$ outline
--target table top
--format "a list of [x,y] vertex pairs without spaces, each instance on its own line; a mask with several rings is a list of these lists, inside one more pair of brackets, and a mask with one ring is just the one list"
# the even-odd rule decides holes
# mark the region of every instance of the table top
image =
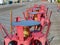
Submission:
[[39,10],[41,8],[33,8],[33,10]]
[[41,23],[33,20],[23,20],[19,22],[12,22],[12,26],[30,26],[39,25]]
[[29,12],[29,14],[38,14],[38,12]]

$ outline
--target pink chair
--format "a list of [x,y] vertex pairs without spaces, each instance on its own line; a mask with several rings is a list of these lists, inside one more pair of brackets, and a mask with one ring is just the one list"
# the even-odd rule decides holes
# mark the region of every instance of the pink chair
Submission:
[[34,8],[38,7],[38,4],[34,4],[33,8],[34,6]]

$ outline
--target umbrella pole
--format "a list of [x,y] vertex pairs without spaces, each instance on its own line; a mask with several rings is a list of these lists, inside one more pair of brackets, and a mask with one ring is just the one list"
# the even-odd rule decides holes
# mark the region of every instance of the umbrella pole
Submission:
[[10,32],[12,35],[12,8],[10,11]]

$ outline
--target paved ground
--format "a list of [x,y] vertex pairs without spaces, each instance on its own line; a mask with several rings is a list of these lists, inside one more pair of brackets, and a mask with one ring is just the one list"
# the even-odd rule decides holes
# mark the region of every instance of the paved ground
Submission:
[[[60,12],[57,12],[57,5],[54,3],[41,2],[37,1],[39,2],[35,2],[31,3],[33,2],[29,3],[27,3],[25,4],[29,4],[22,7],[17,6],[18,8],[11,7],[15,9],[12,9],[13,13],[13,21],[17,15],[18,16],[23,17],[23,16],[22,12],[26,10],[25,9],[29,7],[34,5],[34,3],[41,4],[43,3],[44,4],[48,7],[50,8],[48,9],[53,11],[52,17],[51,15],[51,19],[52,25],[51,26],[49,38],[53,37],[54,36],[53,40],[51,41],[51,45],[60,45],[60,19],[59,21],[60,15],[59,16]],[[9,22],[10,18],[10,8],[5,9],[7,8],[3,9],[0,9],[0,23],[4,24],[8,31],[9,33],[10,29],[9,27],[10,25],[10,20]],[[2,35],[0,35],[0,45],[4,45],[2,44],[3,40]]]

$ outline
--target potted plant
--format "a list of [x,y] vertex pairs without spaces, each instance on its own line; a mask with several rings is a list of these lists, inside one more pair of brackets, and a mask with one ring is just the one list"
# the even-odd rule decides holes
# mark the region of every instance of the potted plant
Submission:
[[60,0],[57,0],[58,3],[60,3]]

